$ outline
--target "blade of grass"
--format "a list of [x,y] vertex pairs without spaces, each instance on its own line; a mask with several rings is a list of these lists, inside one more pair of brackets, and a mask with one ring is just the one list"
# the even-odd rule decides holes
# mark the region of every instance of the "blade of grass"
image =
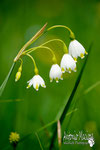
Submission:
[[7,76],[0,87],[0,96],[1,96],[5,88],[9,78],[10,78],[10,76],[14,68],[15,63],[13,63]]
[[37,133],[37,131],[35,134],[38,140],[41,150],[43,150],[43,148],[41,142]]
[[72,114],[72,113],[77,111],[79,109],[76,108],[66,114],[66,117]]
[[[75,104],[74,104],[73,108],[74,110],[76,106],[81,97],[82,97],[89,93],[90,92],[99,85],[100,85],[100,81],[97,81],[96,83],[92,85],[83,92],[83,94],[82,94],[75,100]],[[68,130],[68,128],[73,116],[73,113],[72,113],[69,120],[67,125],[66,127]],[[68,115],[70,113],[69,111]],[[66,114],[66,116],[67,116],[67,115]]]
[[[44,130],[45,135],[49,138],[50,138],[50,135],[48,130],[47,129],[46,127]],[[42,118],[40,116],[40,122],[43,127],[45,124]]]
[[97,82],[89,87],[89,88],[84,91],[84,94],[86,94],[95,88],[99,85],[100,85],[100,81]]
[[[75,83],[75,85],[69,98],[62,113],[61,117],[59,118],[61,123],[62,124],[67,113],[70,107],[70,105],[72,101],[77,89],[81,79],[84,69],[86,65],[86,63],[89,57],[92,46],[92,43],[89,48],[88,53],[89,53],[85,60],[80,72]],[[49,149],[51,150],[53,147],[55,140],[57,136],[57,127],[56,125],[53,136],[51,140],[51,143]]]
[[6,100],[0,100],[0,103],[4,103],[13,102],[20,102],[24,100],[22,99],[10,99]]

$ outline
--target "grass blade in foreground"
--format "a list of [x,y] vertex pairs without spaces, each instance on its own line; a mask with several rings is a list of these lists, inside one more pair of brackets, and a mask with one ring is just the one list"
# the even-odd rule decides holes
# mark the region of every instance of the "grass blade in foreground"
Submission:
[[95,88],[99,85],[100,85],[100,81],[97,82],[89,87],[89,88],[84,91],[84,94],[86,94]]
[[13,70],[15,63],[13,63],[9,72],[7,76],[0,87],[0,96],[1,96],[4,90],[10,76]]
[[8,100],[3,99],[5,100],[0,100],[0,103],[4,103],[15,102],[21,102],[25,100],[21,99],[6,99]]
[[43,148],[41,142],[37,133],[35,133],[36,136],[38,140],[41,150],[43,150]]
[[[66,118],[66,113],[67,113],[70,107],[70,105],[72,101],[77,89],[81,79],[84,69],[85,68],[88,57],[89,57],[92,46],[92,43],[89,48],[88,53],[89,53],[85,60],[81,70],[79,74],[75,83],[75,85],[69,98],[66,105],[65,106],[65,107],[60,118],[59,119],[61,123],[62,124],[64,120],[65,116]],[[56,127],[52,138],[51,141],[50,148],[49,149],[51,150],[53,147],[55,140],[57,136],[57,127]]]

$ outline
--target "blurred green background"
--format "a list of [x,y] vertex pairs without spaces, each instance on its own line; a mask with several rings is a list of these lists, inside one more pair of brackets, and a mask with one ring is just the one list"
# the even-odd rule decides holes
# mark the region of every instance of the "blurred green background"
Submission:
[[[77,106],[76,104],[77,111],[73,112],[73,115],[70,121],[70,115],[66,117],[63,123],[62,128],[62,138],[65,130],[72,132],[75,130],[76,132],[90,130],[90,133],[94,133],[95,143],[95,149],[98,150],[100,149],[100,87],[99,85],[95,88],[86,94],[83,94],[86,89],[87,89],[100,80],[100,12],[100,0],[75,0],[31,0],[27,1],[0,0],[0,85],[1,85],[7,74],[13,62],[14,58],[20,49],[47,21],[49,27],[53,25],[61,24],[70,27],[75,34],[78,41],[82,43],[87,51],[92,41],[93,45],[91,53],[86,65],[83,75],[74,98],[73,103],[77,100]],[[37,93],[32,87],[27,90],[26,88],[28,80],[32,78],[34,74],[34,70],[33,65],[30,59],[26,57],[23,58],[23,70],[21,78],[16,84],[15,81],[15,75],[19,66],[19,61],[15,67],[4,91],[2,97],[0,97],[0,149],[2,150],[6,148],[9,144],[9,140],[8,140],[10,132],[15,131],[19,133],[21,139],[30,133],[33,133],[43,126],[55,120],[59,114],[60,110],[63,108],[63,104],[67,102],[67,100],[71,93],[78,75],[83,64],[84,60],[78,59],[77,68],[77,73],[68,74],[64,75],[64,80],[56,84],[54,80],[53,84],[49,82],[49,70],[52,64],[47,58],[49,58],[49,54],[41,50],[36,53],[32,54],[36,60],[40,75],[44,78],[47,87],[46,89],[40,88]],[[59,38],[63,40],[68,46],[69,42],[69,36],[68,32],[64,29],[59,28],[49,32],[32,45],[35,46],[48,40],[54,38]],[[38,141],[35,135],[33,134],[19,143],[17,148],[20,150],[30,150],[34,149],[39,150],[41,149]],[[44,149],[48,149],[55,126],[51,126],[48,128],[38,133],[41,142]],[[87,145],[66,145],[62,144],[62,150],[70,149],[75,150],[81,149],[82,150],[87,150],[92,149]],[[56,42],[53,46],[55,52],[59,58],[58,57],[59,61],[63,55],[61,45],[60,47]],[[58,145],[56,141],[54,149],[58,149]],[[9,146],[8,149],[12,149]]]

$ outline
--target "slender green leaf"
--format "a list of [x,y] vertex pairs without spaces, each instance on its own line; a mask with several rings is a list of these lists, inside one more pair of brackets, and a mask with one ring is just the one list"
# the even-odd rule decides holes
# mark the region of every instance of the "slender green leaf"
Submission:
[[10,99],[6,100],[0,100],[0,103],[4,103],[15,102],[20,102],[24,100],[22,99]]
[[43,150],[43,148],[41,142],[37,133],[35,133],[36,136],[38,140],[41,150]]
[[84,91],[84,94],[86,94],[95,88],[99,85],[100,85],[100,81],[97,82],[89,87],[89,88]]
[[66,117],[72,114],[72,113],[77,111],[79,109],[76,108],[66,114]]
[[7,76],[0,87],[0,96],[1,96],[5,88],[9,78],[13,70],[15,63],[13,63]]
[[[79,84],[84,70],[86,65],[86,63],[90,54],[91,49],[92,47],[92,43],[89,48],[88,53],[89,53],[85,60],[80,72],[75,83],[75,85],[69,98],[67,101],[67,102],[62,113],[61,117],[59,118],[61,123],[62,124],[69,109],[72,101],[73,99]],[[52,139],[51,138],[51,143],[49,149],[51,150],[53,147],[55,140],[57,136],[57,127],[55,127],[54,133]]]

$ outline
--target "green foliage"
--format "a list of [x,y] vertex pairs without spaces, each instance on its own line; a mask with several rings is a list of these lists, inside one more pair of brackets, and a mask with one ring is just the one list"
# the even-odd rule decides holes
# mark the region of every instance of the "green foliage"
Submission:
[[7,76],[0,87],[0,96],[1,96],[5,88],[8,81],[8,79],[9,79],[14,67],[15,63],[13,63]]
[[[17,64],[14,68],[12,78],[9,78],[10,72],[2,85],[2,82],[10,67],[10,63],[15,56],[23,45],[25,43],[41,28],[46,21],[48,22],[48,27],[57,24],[61,24],[69,26],[75,34],[76,39],[82,43],[86,49],[86,50],[92,40],[94,42],[91,53],[85,67],[84,72],[82,75],[81,80],[75,93],[68,112],[65,111],[61,127],[62,131],[62,139],[63,137],[64,131],[73,131],[86,130],[88,127],[92,133],[93,132],[95,139],[95,149],[99,150],[100,146],[99,142],[100,136],[100,118],[99,120],[100,112],[100,99],[99,101],[100,93],[100,88],[99,84],[100,76],[100,50],[99,46],[100,26],[100,5],[98,1],[87,1],[57,0],[49,1],[45,0],[23,1],[12,1],[12,0],[8,2],[6,1],[1,1],[0,4],[0,72],[0,95],[3,95],[2,100],[0,97],[0,132],[2,136],[0,138],[0,150],[9,150],[12,148],[9,144],[9,135],[11,131],[15,131],[19,133],[21,138],[17,148],[19,150],[26,149],[30,150],[33,149],[40,150],[41,148],[39,142],[40,142],[42,146],[45,150],[49,149],[55,129],[56,129],[57,121],[62,115],[66,105],[68,109],[68,103],[69,99],[81,70],[87,58],[83,60],[78,59],[77,66],[77,72],[69,75],[67,72],[64,76],[64,80],[59,82],[57,85],[54,81],[52,84],[49,81],[49,70],[51,66],[51,54],[44,49],[39,49],[36,53],[35,50],[32,54],[36,60],[39,72],[44,78],[46,82],[47,88],[45,89],[40,88],[38,93],[32,88],[26,90],[27,82],[34,74],[34,70],[33,63],[31,66],[31,61],[25,57],[23,60],[23,69],[21,78],[16,84],[14,80],[16,73],[18,69]],[[46,34],[36,41],[32,46],[37,46],[48,40],[52,38],[57,39],[61,38],[65,42],[68,47],[69,43],[69,34],[62,28],[50,31],[48,35]],[[50,45],[56,54],[59,63],[63,54],[63,45],[59,42],[54,42]],[[78,150],[90,149],[89,145],[64,145],[62,141],[62,150],[70,149],[73,150]],[[53,149],[58,149],[58,144],[56,140],[54,140],[53,145]],[[35,134],[37,132],[39,138],[39,141]],[[8,86],[5,88],[6,84]]]

